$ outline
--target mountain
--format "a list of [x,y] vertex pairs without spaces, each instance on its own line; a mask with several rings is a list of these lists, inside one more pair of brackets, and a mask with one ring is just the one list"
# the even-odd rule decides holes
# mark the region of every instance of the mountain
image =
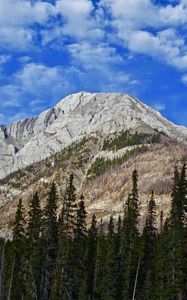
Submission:
[[80,140],[83,136],[88,136],[92,133],[100,132],[105,135],[125,130],[129,130],[149,132],[156,130],[165,134],[170,137],[187,141],[187,128],[176,126],[161,116],[159,112],[155,111],[138,100],[126,94],[101,94],[93,94],[81,92],[77,94],[71,95],[63,99],[53,108],[47,110],[36,117],[17,122],[8,126],[0,126],[0,178],[3,178],[16,170],[21,169],[33,163],[38,162],[58,152],[75,141]]
[[124,209],[124,204],[130,190],[132,169],[137,168],[139,173],[139,189],[141,201],[141,214],[145,214],[150,192],[154,189],[158,210],[164,210],[166,215],[170,205],[170,191],[174,166],[185,159],[187,151],[187,128],[175,125],[164,118],[159,113],[128,94],[108,93],[87,93],[83,92],[71,95],[61,100],[55,107],[43,112],[39,116],[14,123],[8,126],[0,126],[0,213],[2,217],[0,225],[1,231],[11,228],[18,199],[22,198],[27,210],[30,199],[34,191],[38,190],[43,204],[44,205],[48,190],[52,181],[55,180],[60,196],[65,186],[68,174],[73,171],[79,195],[82,191],[85,195],[86,205],[90,219],[91,213],[96,213],[97,217],[107,218],[112,214],[117,217]]

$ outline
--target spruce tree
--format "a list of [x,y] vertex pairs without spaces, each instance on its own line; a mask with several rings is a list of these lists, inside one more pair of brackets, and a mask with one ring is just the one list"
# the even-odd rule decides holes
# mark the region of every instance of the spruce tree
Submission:
[[184,290],[185,282],[185,268],[186,264],[185,235],[185,210],[184,206],[185,200],[185,166],[184,164],[180,175],[177,168],[175,168],[174,173],[174,177],[172,191],[172,200],[170,213],[167,222],[167,232],[166,229],[164,234],[167,239],[167,248],[165,252],[167,255],[167,271],[165,275],[166,280],[165,289],[168,299],[178,299],[182,298],[185,292]]
[[28,241],[29,252],[30,251],[32,252],[38,245],[41,234],[42,224],[42,211],[40,205],[40,201],[38,195],[38,193],[36,192],[33,197],[30,204],[30,209],[28,213],[28,224],[26,233],[26,237]]
[[142,294],[142,298],[146,300],[152,299],[154,295],[153,287],[154,277],[155,272],[154,269],[154,253],[156,242],[156,206],[154,198],[154,193],[152,192],[150,200],[148,205],[148,209],[145,226],[143,230],[143,256],[141,259],[141,278],[144,280],[141,280],[141,284],[143,288]]
[[76,189],[74,185],[74,177],[72,173],[71,173],[69,177],[63,199],[63,205],[61,214],[60,219],[61,224],[61,228],[60,230],[67,236],[68,236],[72,237],[74,233],[75,229],[76,217],[77,208],[76,199]]
[[136,275],[136,271],[139,259],[138,244],[139,231],[138,230],[139,205],[138,188],[137,184],[138,182],[138,175],[136,170],[134,170],[132,176],[132,190],[128,197],[125,210],[125,216],[124,214],[122,233],[121,253],[122,257],[123,287],[122,295],[123,299],[130,299],[133,294],[134,283]]
[[74,273],[76,289],[78,298],[81,293],[81,286],[85,279],[86,263],[85,259],[85,255],[87,243],[87,234],[86,219],[87,213],[85,209],[84,201],[84,197],[85,196],[81,195],[80,202],[78,203],[76,220],[74,232],[74,239],[73,243],[74,249],[74,259],[73,257],[74,263],[73,261],[74,267]]
[[14,253],[15,258],[14,267],[12,271],[13,271],[13,275],[10,294],[11,295],[11,299],[14,300],[25,298],[26,273],[27,274],[28,259],[26,257],[26,253],[25,232],[25,225],[26,223],[24,215],[24,209],[21,198],[18,203],[17,209],[15,217],[15,221],[13,231],[13,242],[15,254]]
[[[73,239],[76,235],[77,238],[79,234],[85,234],[85,221],[86,213],[84,209],[84,205],[83,198],[80,204],[81,208],[77,211],[76,196],[76,189],[74,185],[74,177],[72,173],[71,173],[68,180],[65,192],[63,198],[62,208],[59,220],[59,233],[58,254],[56,267],[55,272],[55,277],[53,281],[51,299],[57,300],[63,298],[63,299],[77,297],[77,291],[76,282],[77,282],[74,270],[76,262],[75,254],[74,243]],[[77,218],[77,213],[79,214],[78,219]]]
[[92,220],[90,228],[88,232],[88,243],[86,257],[86,270],[85,281],[84,285],[85,291],[83,288],[82,293],[82,299],[94,299],[94,288],[95,270],[96,262],[97,244],[97,240],[98,234],[96,217],[94,213]]
[[121,286],[122,288],[121,271],[120,250],[120,245],[121,223],[121,219],[119,216],[117,227],[117,234],[115,231],[115,227],[113,218],[111,215],[110,220],[108,226],[107,240],[108,244],[107,251],[106,268],[105,273],[105,291],[104,298],[102,299],[115,300],[120,300],[121,298]]
[[6,244],[6,240],[2,239],[4,240],[0,240],[0,300],[3,300],[4,298],[4,285],[5,269],[5,252]]
[[15,221],[13,231],[13,239],[16,251],[22,253],[23,250],[25,250],[25,226],[26,222],[24,216],[24,209],[21,198],[18,203],[17,209],[15,217]]
[[41,278],[40,291],[40,296],[42,300],[48,300],[51,292],[51,283],[53,276],[57,254],[58,238],[58,231],[57,214],[56,209],[57,211],[57,193],[55,183],[53,182],[52,184],[44,211],[44,223],[41,242],[43,247],[42,248],[43,261]]
[[78,204],[76,215],[76,220],[75,224],[74,233],[75,238],[80,240],[85,239],[86,235],[87,235],[86,218],[87,214],[85,208],[84,200],[84,196],[82,195],[81,195],[80,202]]
[[[27,277],[28,286],[27,290],[30,295],[34,295],[35,298],[37,294],[39,298],[39,289],[41,277],[40,278],[41,272],[41,259],[43,258],[40,253],[41,247],[41,243],[42,221],[42,211],[40,206],[40,202],[37,191],[33,197],[30,204],[30,209],[28,213],[28,224],[26,232],[27,243],[29,264],[28,267],[28,279]],[[29,280],[30,282],[30,287],[29,284]]]
[[95,265],[94,282],[94,289],[93,296],[94,294],[94,299],[104,299],[105,291],[105,285],[104,276],[106,272],[106,264],[107,246],[107,242],[106,237],[104,231],[104,225],[102,219],[100,221],[98,232],[97,242],[96,251]]

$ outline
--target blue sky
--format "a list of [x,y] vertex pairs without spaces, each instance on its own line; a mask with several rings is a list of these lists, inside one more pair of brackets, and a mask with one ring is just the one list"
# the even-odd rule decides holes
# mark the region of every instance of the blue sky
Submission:
[[80,91],[99,92],[128,92],[159,111],[166,117],[177,124],[187,126],[187,0],[176,1],[136,0],[37,0],[0,0],[0,124],[8,123],[37,114],[56,103],[66,95]]

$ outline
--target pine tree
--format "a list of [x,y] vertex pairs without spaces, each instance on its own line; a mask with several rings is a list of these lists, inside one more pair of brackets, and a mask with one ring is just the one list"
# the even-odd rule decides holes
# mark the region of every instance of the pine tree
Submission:
[[23,250],[25,250],[25,226],[26,222],[24,216],[24,210],[22,202],[22,200],[20,199],[18,204],[16,213],[15,217],[15,221],[13,231],[13,239],[16,251],[22,253]]
[[24,209],[21,198],[18,204],[16,213],[15,217],[15,221],[13,231],[13,240],[15,255],[15,260],[13,272],[13,278],[11,292],[10,290],[12,300],[22,299],[25,295],[25,290],[26,278],[28,261],[26,257],[26,253],[25,232],[25,226],[26,222],[24,216]]
[[154,254],[156,239],[156,206],[154,198],[154,193],[152,192],[150,201],[149,202],[148,209],[145,226],[143,232],[143,256],[141,260],[141,278],[144,280],[141,280],[141,285],[143,288],[142,295],[143,293],[143,299],[148,300],[153,298],[154,294],[153,287],[152,285],[154,281],[154,275],[155,273],[153,260],[154,262]]
[[85,208],[84,201],[84,197],[85,196],[81,195],[80,201],[78,204],[77,210],[77,214],[74,232],[74,240],[73,244],[74,248],[74,259],[73,257],[74,263],[74,273],[76,288],[76,292],[78,298],[80,293],[81,295],[81,286],[85,279],[85,273],[86,267],[85,254],[87,243],[87,235],[86,218],[87,214]]
[[0,244],[1,246],[1,241],[2,243],[2,247],[0,247],[1,248],[3,249],[0,249],[1,252],[0,257],[0,300],[3,300],[4,298],[4,281],[5,269],[4,271],[5,263],[5,254],[6,240],[2,240],[2,241],[0,239]]
[[26,238],[27,236],[29,250],[32,252],[37,246],[38,245],[41,234],[42,224],[42,211],[40,207],[40,203],[37,191],[34,195],[30,204],[30,209],[28,213],[28,224],[26,234]]
[[113,217],[111,215],[110,220],[108,225],[108,229],[107,240],[108,241],[107,254],[106,266],[105,275],[105,294],[103,298],[109,300],[120,300],[121,298],[121,285],[122,287],[121,272],[120,251],[120,245],[121,223],[121,219],[119,216],[117,227],[117,233],[115,233],[115,229]]
[[44,210],[44,223],[42,236],[41,241],[43,248],[42,254],[43,256],[43,261],[41,278],[41,282],[40,289],[41,299],[47,300],[49,298],[51,290],[51,281],[53,276],[57,254],[58,238],[58,231],[57,212],[56,214],[57,206],[57,193],[55,184],[53,181],[47,200],[46,206]]
[[[175,168],[174,173],[174,177],[172,191],[172,200],[170,214],[168,219],[164,226],[165,227],[163,239],[164,237],[167,241],[167,245],[165,247],[165,254],[167,258],[167,267],[165,271],[165,292],[168,299],[182,299],[184,293],[185,279],[185,268],[186,264],[185,249],[185,210],[184,206],[185,200],[185,165],[184,165],[180,175],[177,168]],[[167,231],[166,229],[167,224]]]
[[107,242],[106,237],[104,231],[104,225],[102,219],[100,221],[98,233],[96,251],[95,265],[94,282],[94,299],[104,299],[105,287],[104,275],[106,271],[106,264],[107,246]]
[[67,236],[68,236],[72,237],[74,233],[75,229],[76,215],[77,210],[76,199],[76,189],[74,185],[74,177],[72,173],[71,172],[67,185],[66,190],[64,194],[63,201],[63,205],[61,214],[60,219],[61,225],[60,223],[61,228],[61,232]]
[[185,184],[185,163],[179,176],[178,171],[175,171],[174,182],[172,194],[172,206],[170,214],[171,245],[172,257],[172,280],[173,296],[178,295],[183,295],[184,277],[184,262],[185,258],[184,247],[185,243],[184,234],[184,218],[185,220],[184,211],[184,205],[186,189]]
[[13,245],[13,242],[7,239],[5,247],[5,251],[4,272],[4,299],[10,300],[9,293],[11,297],[12,288],[12,285],[13,273],[15,269],[14,267],[15,265],[15,253]]
[[82,206],[79,210],[79,216],[77,221],[77,214],[76,193],[76,189],[74,185],[74,177],[72,173],[71,173],[68,180],[65,192],[63,198],[62,208],[59,220],[59,233],[58,254],[54,281],[53,279],[51,299],[57,300],[62,298],[65,299],[76,297],[77,292],[75,274],[74,270],[75,266],[75,261],[74,240],[73,242],[74,235],[76,236],[81,233],[84,234],[85,221],[84,218],[86,217],[84,209],[84,205],[83,198],[80,204]]
[[28,224],[26,234],[27,241],[28,255],[29,262],[28,269],[28,276],[27,281],[29,287],[29,280],[30,282],[30,287],[26,289],[29,290],[30,295],[30,299],[32,294],[36,299],[37,294],[39,298],[39,290],[40,282],[41,266],[40,262],[41,260],[40,249],[42,226],[42,211],[40,207],[40,202],[37,191],[33,197],[30,204],[30,209],[28,213]]
[[87,234],[86,219],[87,214],[85,208],[84,201],[84,197],[82,194],[81,197],[79,204],[78,202],[78,205],[76,217],[76,221],[74,231],[74,235],[76,239],[84,240]]
[[138,246],[138,241],[139,233],[138,228],[139,206],[138,188],[137,185],[138,179],[138,175],[136,170],[134,170],[132,176],[132,190],[128,197],[126,205],[122,231],[122,238],[121,249],[122,261],[123,283],[123,299],[129,299],[132,297],[133,293],[134,282],[136,274],[136,271],[139,259]]
[[88,232],[88,243],[86,257],[86,268],[85,283],[83,283],[84,289],[82,289],[82,299],[86,300],[87,299],[94,299],[94,282],[95,270],[96,262],[97,244],[97,240],[98,234],[96,216],[94,215],[93,214],[92,221],[90,228]]

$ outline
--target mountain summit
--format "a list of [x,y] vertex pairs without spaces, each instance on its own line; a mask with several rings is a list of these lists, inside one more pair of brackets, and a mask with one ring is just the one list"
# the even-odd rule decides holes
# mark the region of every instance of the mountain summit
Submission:
[[0,126],[0,178],[4,178],[12,172],[25,167],[33,163],[38,162],[60,151],[74,142],[82,138],[91,134],[96,134],[101,133],[106,135],[127,130],[131,130],[135,132],[145,132],[149,133],[158,132],[175,139],[187,141],[187,128],[183,127],[177,126],[167,120],[159,113],[128,94],[112,93],[89,93],[82,92],[70,95],[63,99],[53,108],[47,110],[36,117],[17,122],[8,126]]

